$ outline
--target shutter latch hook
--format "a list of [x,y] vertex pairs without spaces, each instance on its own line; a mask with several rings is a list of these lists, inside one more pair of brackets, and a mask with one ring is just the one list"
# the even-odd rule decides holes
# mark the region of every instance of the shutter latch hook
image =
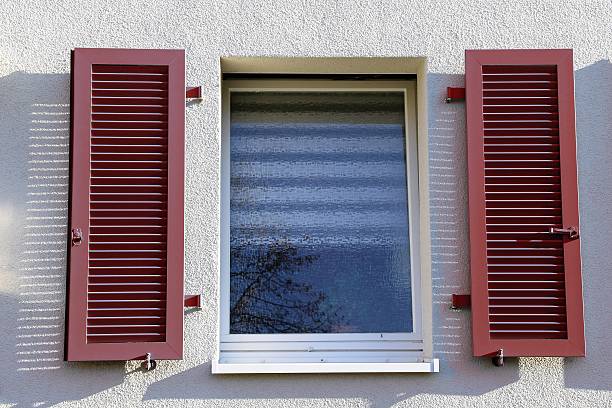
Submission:
[[82,232],[80,228],[73,228],[72,231],[72,235],[71,239],[73,247],[74,246],[80,246],[82,243]]
[[569,239],[576,239],[579,237],[579,233],[577,229],[572,226],[568,228],[559,228],[551,227],[550,229],[550,233],[553,234],[560,234],[567,235]]

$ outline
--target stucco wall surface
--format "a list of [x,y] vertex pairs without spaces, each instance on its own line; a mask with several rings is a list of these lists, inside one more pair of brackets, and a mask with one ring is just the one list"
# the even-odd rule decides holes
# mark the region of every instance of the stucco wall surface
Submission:
[[[86,407],[159,406],[355,407],[359,406],[480,407],[534,406],[612,407],[612,283],[610,266],[612,219],[612,1],[534,1],[348,1],[270,0],[266,1],[198,0],[90,0],[81,2],[54,0],[4,0],[0,8],[0,405],[25,407],[64,406]],[[434,354],[442,360],[440,374],[211,376],[211,361],[214,352],[218,298],[217,287],[219,218],[220,56],[428,56],[429,116],[433,269]],[[186,182],[186,293],[203,293],[204,309],[186,314],[184,361],[162,361],[154,372],[143,373],[134,362],[67,364],[62,361],[66,255],[65,250],[69,108],[69,50],[78,47],[186,48],[188,84],[203,86],[205,102],[187,107]],[[463,85],[463,55],[465,48],[574,48],[575,65],[582,252],[588,358],[576,359],[536,358],[508,359],[504,368],[494,368],[488,360],[471,358],[470,313],[449,311],[449,294],[468,292],[465,124],[463,104],[443,104],[445,87]]]

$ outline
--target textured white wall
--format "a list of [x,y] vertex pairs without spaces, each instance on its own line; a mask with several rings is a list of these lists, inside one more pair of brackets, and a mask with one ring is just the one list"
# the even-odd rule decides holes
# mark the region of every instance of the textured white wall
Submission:
[[[0,402],[9,406],[133,406],[140,402],[152,406],[341,406],[420,406],[427,407],[532,406],[612,407],[612,360],[609,341],[612,336],[612,292],[610,263],[612,219],[612,1],[535,1],[331,1],[288,0],[247,2],[224,0],[110,0],[66,1],[56,0],[5,0],[0,3],[0,346]],[[219,210],[219,57],[228,55],[261,56],[429,56],[429,110],[434,302],[434,352],[441,360],[441,373],[432,375],[269,375],[226,377],[210,375],[210,362],[214,352],[218,295],[216,289]],[[154,373],[139,372],[137,363],[66,364],[62,361],[65,263],[69,90],[69,49],[78,47],[186,48],[188,84],[203,85],[206,102],[187,108],[186,291],[204,294],[204,310],[186,314],[185,357],[181,362],[162,361]],[[448,307],[450,293],[468,291],[464,106],[442,104],[445,87],[463,84],[463,53],[466,48],[539,48],[574,48],[575,66],[587,359],[509,359],[503,369],[471,357],[469,312],[451,312]]]

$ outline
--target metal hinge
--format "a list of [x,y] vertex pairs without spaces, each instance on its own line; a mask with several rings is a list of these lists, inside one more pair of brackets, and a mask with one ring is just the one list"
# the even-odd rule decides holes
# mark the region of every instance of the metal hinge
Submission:
[[184,298],[184,307],[189,308],[191,307],[196,308],[201,308],[201,295],[197,294],[198,295],[185,295]]
[[446,103],[450,103],[456,101],[465,99],[465,88],[455,87],[447,87],[447,96],[445,100]]
[[197,86],[199,87],[186,87],[186,93],[185,95],[187,100],[193,100],[200,101],[203,99],[202,96],[202,91],[201,86]]
[[451,307],[451,309],[456,310],[468,308],[470,308],[471,302],[471,296],[468,294],[459,295],[457,294],[452,294]]

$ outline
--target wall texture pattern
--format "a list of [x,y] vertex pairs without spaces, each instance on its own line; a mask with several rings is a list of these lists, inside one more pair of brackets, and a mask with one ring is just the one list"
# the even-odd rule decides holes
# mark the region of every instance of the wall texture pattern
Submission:
[[[612,228],[612,144],[610,133],[612,126],[612,1],[428,1],[323,1],[295,0],[242,2],[238,1],[88,0],[6,0],[0,4],[0,291],[0,405],[30,407],[60,406],[95,407],[147,405],[160,407],[195,406],[327,407],[386,406],[458,407],[503,406],[532,407],[537,406],[612,407],[612,360],[609,343],[612,335],[612,302],[609,257],[612,247],[609,232]],[[428,56],[429,115],[434,309],[434,355],[441,359],[441,373],[431,375],[300,375],[212,376],[210,364],[215,348],[219,224],[220,56]],[[135,362],[66,364],[62,361],[65,284],[69,119],[69,50],[76,47],[186,48],[188,84],[203,85],[205,102],[187,108],[186,183],[186,292],[204,294],[203,310],[186,314],[185,360],[177,362],[162,361],[154,372],[143,373]],[[587,359],[528,358],[508,360],[504,368],[494,368],[489,361],[471,358],[470,313],[449,311],[450,293],[468,291],[468,260],[464,105],[442,103],[446,87],[463,85],[463,53],[466,48],[574,48],[575,60],[577,128]]]

